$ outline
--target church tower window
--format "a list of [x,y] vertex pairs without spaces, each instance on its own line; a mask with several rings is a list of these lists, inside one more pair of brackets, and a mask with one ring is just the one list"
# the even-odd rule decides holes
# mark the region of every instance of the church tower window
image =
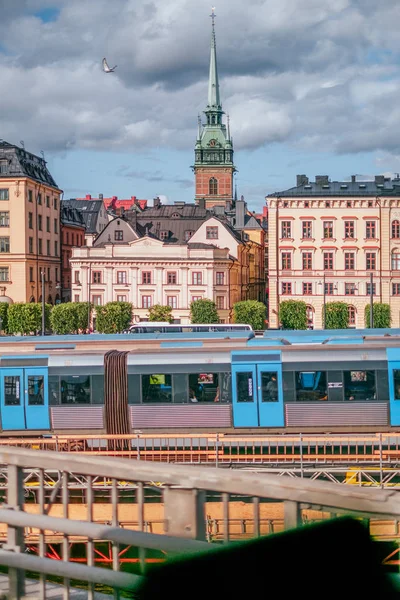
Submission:
[[212,195],[217,195],[218,193],[218,182],[216,178],[212,177],[209,181],[209,194]]

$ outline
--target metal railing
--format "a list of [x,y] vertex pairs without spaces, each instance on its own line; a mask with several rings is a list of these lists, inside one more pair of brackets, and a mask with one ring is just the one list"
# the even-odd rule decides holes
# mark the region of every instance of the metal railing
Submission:
[[[75,454],[63,455],[57,452],[1,447],[0,452],[0,465],[8,470],[7,503],[0,508],[0,522],[7,525],[7,542],[0,551],[0,565],[7,565],[11,598],[18,600],[24,596],[25,569],[39,574],[39,596],[46,599],[46,578],[51,575],[64,578],[64,598],[70,598],[71,580],[86,582],[89,599],[94,597],[95,583],[109,586],[115,598],[119,598],[121,589],[131,589],[136,586],[145,570],[146,558],[152,552],[174,553],[204,551],[213,546],[205,540],[213,540],[207,528],[210,494],[218,497],[221,509],[219,538],[225,542],[235,537],[230,516],[233,503],[241,498],[246,499],[252,522],[251,535],[256,537],[265,532],[263,515],[271,500],[283,504],[283,528],[295,527],[304,523],[304,511],[317,511],[313,518],[318,519],[330,514],[352,514],[367,519],[388,519],[391,523],[400,520],[400,506],[398,493],[392,490],[349,488],[332,483],[265,475],[197,466],[162,464],[122,459]],[[96,523],[93,481],[97,476],[111,481],[111,522],[107,525]],[[145,533],[144,526],[149,505],[145,501],[146,488],[161,480],[164,486],[157,488],[160,498],[159,508],[164,529],[162,534]],[[86,519],[76,519],[69,497],[69,479],[84,475],[88,484],[86,492]],[[136,498],[129,508],[137,523],[139,531],[121,527],[122,496],[118,485],[121,481],[135,483]],[[33,468],[39,471],[39,510],[32,512],[24,501],[24,471]],[[120,571],[120,554],[129,548],[139,548],[140,570],[137,574]],[[94,566],[97,542],[109,542],[112,548],[112,569]],[[50,531],[61,536],[61,561],[47,558],[46,547]],[[71,543],[77,538],[84,542],[86,550],[86,564],[78,564],[70,560]],[[25,553],[25,535],[28,530],[37,532],[39,543],[38,557]],[[45,471],[59,471],[59,483],[49,496],[45,494]],[[52,515],[56,503],[61,511],[61,517]]]

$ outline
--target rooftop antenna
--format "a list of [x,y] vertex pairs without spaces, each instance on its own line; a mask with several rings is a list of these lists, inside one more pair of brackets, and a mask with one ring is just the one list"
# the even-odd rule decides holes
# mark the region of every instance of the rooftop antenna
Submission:
[[25,149],[25,145],[23,140],[21,140],[20,143],[23,149]]
[[213,7],[211,8],[212,12],[210,16],[212,19],[212,28],[214,31],[215,23],[215,17],[216,19],[215,11],[215,7]]
[[42,157],[44,162],[46,162],[45,159],[45,155],[43,150],[41,150],[40,153]]

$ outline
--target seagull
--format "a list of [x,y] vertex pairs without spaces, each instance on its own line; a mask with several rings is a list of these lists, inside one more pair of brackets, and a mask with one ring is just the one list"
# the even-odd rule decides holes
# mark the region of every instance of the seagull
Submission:
[[102,62],[103,70],[105,73],[109,73],[114,72],[114,71],[117,66],[116,64],[114,67],[110,68],[107,63],[106,58],[103,58]]

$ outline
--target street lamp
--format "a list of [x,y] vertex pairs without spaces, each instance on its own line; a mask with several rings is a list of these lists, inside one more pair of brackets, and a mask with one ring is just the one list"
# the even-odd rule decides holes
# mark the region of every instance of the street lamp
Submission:
[[[322,319],[323,329],[326,329],[326,284],[325,277],[326,279],[325,272],[323,274],[323,281],[318,282],[318,285],[322,285],[323,287],[323,317]],[[333,287],[334,292],[338,290],[336,283]]]

